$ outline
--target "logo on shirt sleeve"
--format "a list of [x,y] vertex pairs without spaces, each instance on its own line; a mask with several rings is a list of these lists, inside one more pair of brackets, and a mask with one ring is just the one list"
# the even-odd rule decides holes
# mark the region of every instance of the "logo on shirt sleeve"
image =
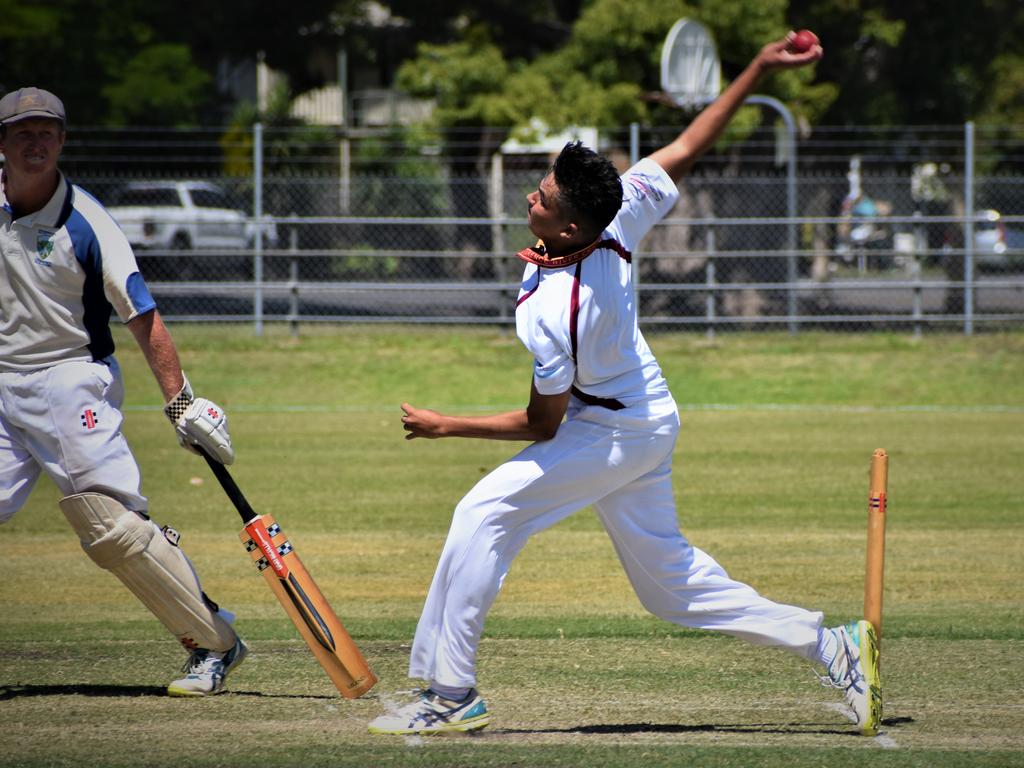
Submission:
[[90,430],[95,428],[99,422],[96,412],[91,409],[86,409],[81,415],[81,422],[83,427]]
[[633,173],[626,180],[626,189],[635,200],[642,200],[649,197],[656,202],[660,202],[665,196],[662,190],[659,189],[654,179],[651,175],[643,173]]
[[539,360],[535,359],[534,364],[534,373],[537,378],[543,379],[548,378],[556,373],[559,369],[551,365],[546,366]]

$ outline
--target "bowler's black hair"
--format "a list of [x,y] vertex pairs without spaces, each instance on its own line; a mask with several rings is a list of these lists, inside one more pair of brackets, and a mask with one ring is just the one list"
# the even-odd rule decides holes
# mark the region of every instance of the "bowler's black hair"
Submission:
[[622,205],[623,192],[618,172],[609,160],[576,141],[567,143],[555,161],[552,170],[558,189],[558,199],[566,214],[585,230],[585,234],[595,237],[612,221]]

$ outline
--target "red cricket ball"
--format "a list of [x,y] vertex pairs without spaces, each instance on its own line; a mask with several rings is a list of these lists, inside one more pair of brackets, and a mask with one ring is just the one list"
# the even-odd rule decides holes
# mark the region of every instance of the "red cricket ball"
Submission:
[[811,30],[803,29],[798,31],[790,42],[788,48],[791,52],[798,53],[804,53],[820,42],[818,38]]

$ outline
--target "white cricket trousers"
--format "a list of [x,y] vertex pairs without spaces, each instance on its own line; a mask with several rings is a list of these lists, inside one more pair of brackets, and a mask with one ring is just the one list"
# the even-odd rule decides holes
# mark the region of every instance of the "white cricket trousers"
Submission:
[[760,645],[781,647],[809,659],[815,658],[823,614],[773,602],[746,585],[731,579],[711,556],[690,544],[678,529],[671,477],[672,454],[679,428],[679,416],[671,400],[656,413],[639,406],[614,412],[597,406],[573,407],[553,439],[531,445],[484,477],[458,504],[417,628],[411,652],[409,677],[453,687],[476,686],[475,663],[484,621],[512,562],[530,536],[554,524],[587,505],[593,505],[642,604],[656,616],[688,628],[720,631]]

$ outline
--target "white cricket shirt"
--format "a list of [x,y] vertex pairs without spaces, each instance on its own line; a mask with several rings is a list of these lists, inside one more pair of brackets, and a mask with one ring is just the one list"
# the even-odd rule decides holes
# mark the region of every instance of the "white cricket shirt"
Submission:
[[100,203],[78,186],[70,184],[61,173],[56,192],[43,209],[15,220],[0,183],[0,371],[31,371],[63,362],[101,359],[113,353],[114,347],[109,325],[112,308],[124,323],[156,306],[143,279],[127,239]]
[[648,231],[671,210],[680,194],[674,182],[657,163],[645,157],[622,177],[624,202],[619,212],[595,244],[567,257],[551,258],[544,255],[543,249],[533,248],[520,252],[519,257],[528,262],[517,302],[516,319],[518,337],[534,356],[534,382],[538,392],[548,395],[564,392],[574,386],[591,397],[619,400],[626,407],[668,395],[668,388],[658,364],[639,329],[632,281],[631,254]]

